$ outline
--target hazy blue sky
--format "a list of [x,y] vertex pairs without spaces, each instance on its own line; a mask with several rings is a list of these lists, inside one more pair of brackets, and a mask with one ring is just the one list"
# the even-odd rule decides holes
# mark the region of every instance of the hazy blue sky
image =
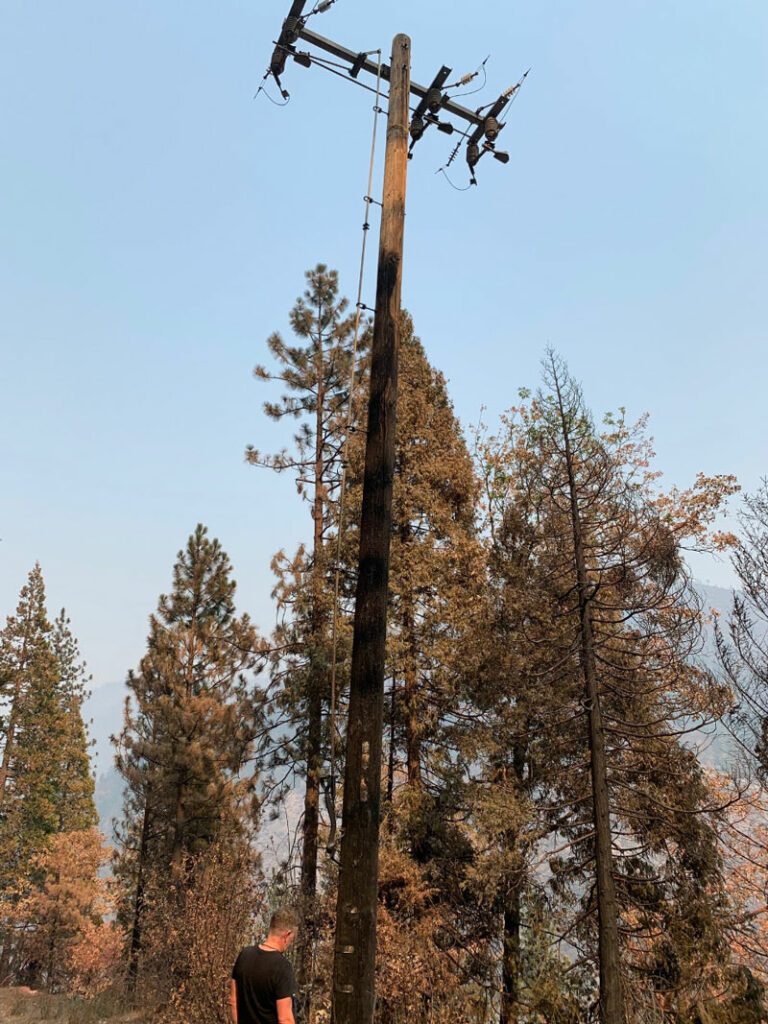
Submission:
[[[373,97],[321,71],[289,65],[285,82],[293,97],[285,109],[254,98],[289,0],[114,2],[4,0],[0,8],[0,466],[0,616],[12,611],[31,564],[41,561],[53,610],[65,603],[97,684],[122,677],[142,654],[149,614],[170,582],[174,556],[198,521],[205,522],[232,556],[240,603],[266,632],[272,625],[270,555],[310,535],[308,514],[290,483],[243,464],[244,447],[279,448],[286,438],[260,412],[267,390],[250,377],[271,330],[283,329],[306,270],[320,260],[338,268],[347,295],[356,287]],[[464,75],[490,54],[487,91],[463,102],[479,106],[533,67],[499,142],[513,157],[507,166],[483,160],[477,189],[457,193],[434,173],[448,155],[451,139],[427,135],[410,166],[403,297],[433,363],[446,373],[461,422],[476,423],[482,405],[491,425],[523,385],[536,385],[543,348],[552,343],[567,359],[596,415],[624,404],[632,418],[648,411],[666,483],[686,486],[697,472],[734,472],[750,490],[768,470],[766,449],[768,181],[768,7],[763,0],[687,0],[446,4],[340,0],[312,26],[355,50],[388,48],[398,30],[412,35],[413,78],[427,84],[443,62]],[[699,575],[727,584],[725,565],[696,565]],[[374,244],[364,299],[373,304]],[[461,159],[453,166],[458,185],[467,180]]]

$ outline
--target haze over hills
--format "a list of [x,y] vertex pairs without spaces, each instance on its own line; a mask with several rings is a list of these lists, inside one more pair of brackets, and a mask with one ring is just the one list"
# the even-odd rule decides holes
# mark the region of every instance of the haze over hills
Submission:
[[[732,609],[733,601],[733,591],[725,588],[696,582],[696,588],[702,600],[705,609],[712,609],[723,622],[727,619]],[[708,653],[714,653],[714,634],[711,628],[707,630],[706,641]]]
[[713,608],[720,616],[725,617],[730,613],[733,601],[733,591],[727,588],[696,582],[695,586],[705,606]]
[[97,777],[114,769],[114,749],[110,741],[110,736],[118,734],[122,728],[124,704],[129,692],[124,681],[105,683],[94,689],[84,706],[84,717],[89,723],[89,732],[93,745],[91,753],[92,767]]
[[[100,829],[109,840],[113,842],[113,820],[121,818],[123,782],[115,767],[115,749],[109,737],[118,735],[122,728],[124,707],[129,691],[124,681],[106,683],[95,689],[84,706],[84,717],[89,724],[89,733],[93,744],[90,752],[92,767],[96,780],[95,797]],[[266,868],[273,866],[286,857],[302,811],[303,798],[301,792],[293,791],[287,798],[281,817],[271,820],[265,814],[260,826],[257,843]]]
[[120,816],[122,800],[122,781],[114,765],[114,748],[109,737],[120,732],[123,720],[123,710],[128,691],[123,681],[104,684],[93,690],[83,709],[92,745],[90,752],[92,768],[96,780],[95,797],[101,830],[109,839],[113,838],[112,820]]

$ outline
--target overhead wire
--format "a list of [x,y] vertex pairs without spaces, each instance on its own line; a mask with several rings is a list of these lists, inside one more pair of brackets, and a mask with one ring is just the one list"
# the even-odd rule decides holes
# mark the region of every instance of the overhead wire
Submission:
[[466,187],[460,187],[454,184],[447,172],[444,166],[434,173],[438,174],[442,173],[449,185],[456,191],[461,192],[469,190],[473,184],[472,180]]
[[279,102],[269,95],[265,83],[272,75],[271,71],[268,70],[254,95],[253,99],[256,99],[262,92],[268,100],[276,106],[283,107],[287,105],[290,101],[290,95],[285,98],[284,102]]
[[[363,89],[379,96],[379,90],[367,85],[355,78],[350,77],[348,70],[344,65],[339,65],[333,66],[335,62],[327,61],[323,58],[319,58],[314,55],[310,55],[310,60],[320,67],[341,78],[354,84]],[[337,70],[338,67],[344,68],[346,70]],[[379,111],[383,113],[386,111]]]
[[284,107],[289,104],[291,99],[290,95],[287,95],[283,102],[278,101],[270,96],[266,88],[261,88],[259,91],[263,92],[266,98],[274,105],[280,107]]
[[[518,82],[503,93],[502,96],[507,98],[507,105],[510,106],[516,100],[522,86],[524,84],[531,69],[530,67],[522,76]],[[478,116],[484,110],[493,105],[493,101],[476,109]]]
[[[379,62],[376,88],[367,85],[358,79],[350,76],[347,65],[330,60],[305,51],[299,51],[302,57],[307,59],[310,63],[316,65],[320,68],[338,76],[346,81],[374,94],[380,97],[380,89],[378,84],[381,74],[381,59],[379,55]],[[285,51],[289,57],[296,57],[296,51],[289,47],[277,43],[277,47]],[[381,50],[370,50],[367,54],[381,54]],[[259,90],[266,92],[262,84]],[[387,113],[383,109],[380,113]],[[268,72],[265,78],[270,76]]]
[[[490,57],[490,53],[481,64],[472,76],[473,78],[482,72],[483,76],[483,80],[482,84],[471,90],[464,92],[454,94],[453,98],[457,99],[476,94],[484,89],[487,84],[487,77],[486,64]],[[461,80],[451,86],[447,86],[446,89],[460,86],[462,84],[469,84]]]

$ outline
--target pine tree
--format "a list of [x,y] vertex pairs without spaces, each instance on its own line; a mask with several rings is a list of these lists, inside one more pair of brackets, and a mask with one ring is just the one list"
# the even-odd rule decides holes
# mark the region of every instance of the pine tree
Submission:
[[55,682],[55,665],[50,641],[51,627],[45,606],[45,589],[40,565],[36,564],[20,594],[16,615],[9,618],[0,640],[0,688],[4,709],[2,721],[2,761],[0,765],[0,810],[6,813],[12,800],[18,773],[13,770],[14,760],[20,745],[20,736],[25,718],[29,718],[25,708],[38,680],[47,679],[52,692]]
[[[422,789],[439,767],[446,739],[445,726],[452,702],[461,638],[471,605],[483,583],[483,558],[474,523],[478,486],[472,461],[451,404],[443,375],[431,366],[408,313],[402,314],[393,495],[393,532],[391,545],[387,653],[388,702],[390,709],[387,780],[388,801],[392,800],[395,776],[403,775],[412,789]],[[364,423],[355,432],[350,446],[349,517],[342,550],[347,593],[352,593],[355,573],[365,448]]]
[[60,787],[58,832],[69,832],[86,830],[97,824],[98,817],[94,801],[95,788],[88,751],[90,744],[87,728],[82,717],[82,705],[89,695],[87,688],[90,678],[86,673],[85,663],[81,661],[78,642],[72,633],[70,621],[63,608],[53,624],[51,642],[57,662],[59,678],[59,697],[65,720],[65,736],[60,769]]
[[[1,723],[2,761],[0,765],[0,878],[4,895],[3,917],[14,915],[13,907],[33,889],[36,881],[34,862],[47,848],[53,836],[62,832],[90,828],[97,821],[87,747],[87,737],[80,710],[84,681],[84,667],[79,661],[78,648],[63,610],[54,627],[47,617],[44,583],[40,566],[36,564],[21,592],[15,616],[10,616],[0,636],[0,698],[3,710]],[[13,929],[3,928],[2,972],[6,974],[13,969],[16,950]]]
[[[551,890],[559,900],[581,904],[565,933],[584,959],[595,958],[600,977],[600,1015],[605,1024],[621,1024],[636,999],[653,1001],[696,981],[696,970],[722,951],[722,895],[711,795],[686,736],[722,713],[728,694],[694,661],[702,618],[681,557],[682,543],[706,544],[714,514],[734,487],[732,478],[700,478],[691,492],[656,493],[648,443],[620,420],[609,420],[602,435],[595,430],[578,389],[560,361],[550,353],[544,368],[548,388],[509,422],[508,447],[498,476],[512,530],[530,550],[527,586],[539,592],[538,608],[531,608],[518,641],[535,655],[530,663],[536,677],[549,688],[554,729],[564,730],[569,743],[556,742],[534,791],[561,850],[548,857]],[[651,987],[638,979],[653,978]]]
[[289,345],[276,333],[266,341],[279,370],[272,372],[260,365],[253,371],[258,380],[281,383],[286,390],[278,402],[267,401],[263,408],[270,419],[294,418],[300,422],[292,453],[285,449],[276,455],[265,455],[250,446],[245,454],[249,463],[294,474],[299,494],[310,501],[313,530],[311,550],[302,547],[290,563],[279,554],[273,564],[279,580],[275,593],[285,615],[275,637],[276,656],[273,662],[273,675],[282,685],[276,708],[279,717],[300,740],[297,744],[282,744],[275,757],[276,764],[302,764],[305,787],[302,827],[301,877],[304,926],[299,939],[299,984],[308,993],[314,944],[321,781],[327,756],[324,742],[323,709],[330,699],[330,621],[333,613],[331,592],[327,584],[329,553],[326,545],[341,479],[343,447],[351,384],[353,352],[353,317],[344,316],[348,301],[338,296],[338,274],[321,264],[306,273],[308,287],[290,312],[290,324],[299,345]]
[[[454,751],[449,746],[462,637],[478,587],[482,585],[482,553],[474,531],[474,507],[477,486],[470,457],[453,412],[442,375],[430,366],[409,317],[404,313],[400,364],[388,633],[389,720],[385,745],[388,800],[386,850],[381,852],[396,873],[392,883],[396,890],[404,863],[414,884],[430,892],[429,911],[419,923],[419,936],[429,935],[431,923],[454,912],[446,906],[461,887],[455,867],[457,831],[451,821],[459,795]],[[340,526],[337,502],[328,503],[325,553],[339,551],[340,589],[337,686],[340,712],[343,707],[352,606],[356,580],[365,431],[364,423],[355,422],[348,451],[346,511]],[[425,968],[424,983],[406,1002],[408,1006],[442,1006],[443,992],[430,993],[427,978],[434,968],[443,980],[452,976],[452,961],[431,942],[423,952]],[[280,598],[294,609],[292,624],[298,628],[310,621],[295,614],[306,590],[303,562],[299,560],[282,576]],[[402,945],[384,943],[399,959],[378,980],[387,987],[391,976],[406,977],[411,966]],[[405,1006],[397,992],[382,993],[382,1013],[397,1013]],[[333,575],[329,564],[323,580],[322,598],[332,616]],[[334,829],[335,796],[329,783],[327,795],[331,837]],[[409,914],[404,900],[388,916],[396,929],[400,913]],[[325,895],[332,904],[335,870],[327,863],[329,888]],[[357,378],[363,388],[367,368],[363,360]],[[381,899],[389,887],[383,868]]]
[[474,518],[478,487],[472,461],[451,406],[443,376],[432,368],[406,314],[402,333],[400,381],[393,502],[393,540],[391,553],[390,620],[388,642],[394,703],[400,712],[405,772],[410,787],[421,788],[440,767],[444,746],[446,716],[453,708],[454,684],[461,639],[474,596],[482,579],[482,552],[476,534]]
[[103,920],[113,909],[108,880],[100,871],[108,864],[111,851],[103,846],[104,838],[94,827],[56,833],[48,846],[32,857],[32,868],[39,881],[21,900],[15,911],[21,937],[19,953],[20,963],[17,969],[22,976],[31,970],[31,980],[53,992],[70,990],[78,975],[77,955],[84,942],[94,933],[114,948],[113,931]]
[[[537,586],[536,529],[515,504],[490,494],[486,512],[488,583],[485,594],[475,607],[465,651],[463,750],[474,779],[467,802],[475,851],[470,882],[489,940],[500,947],[499,983],[500,993],[499,1024],[512,1024],[523,1019],[523,1006],[529,1006],[530,1018],[535,1021],[537,1009],[548,1019],[570,1020],[589,1004],[584,998],[584,972],[564,963],[552,949],[546,933],[556,931],[552,905],[544,903],[537,877],[538,851],[553,831],[545,815],[537,814],[536,805],[545,801],[550,776],[558,770],[571,746],[571,718],[554,699],[547,677],[548,647],[525,642],[532,625],[548,614]],[[492,457],[479,460],[485,481],[508,479],[509,465],[499,466]]]
[[118,863],[128,894],[122,916],[131,926],[131,972],[135,981],[142,936],[147,890],[150,878],[160,887],[173,883],[182,891],[185,862],[225,836],[245,835],[255,826],[255,772],[246,773],[261,720],[261,695],[251,677],[259,662],[258,636],[247,615],[236,616],[231,565],[218,540],[209,540],[205,526],[198,525],[174,566],[172,593],[160,596],[157,612],[151,616],[148,649],[136,672],[129,673],[124,728],[119,738],[118,768],[126,782],[125,816],[120,832],[122,847]]
[[[403,312],[399,364],[387,633],[385,763],[385,828],[382,833],[379,920],[388,922],[382,933],[382,959],[395,958],[380,969],[378,981],[382,1019],[397,1019],[398,1013],[421,1014],[434,1020],[450,1006],[456,1011],[457,987],[453,959],[430,938],[437,928],[441,935],[468,934],[478,922],[463,876],[470,848],[457,822],[464,811],[460,759],[455,743],[458,682],[463,674],[464,642],[483,582],[483,552],[474,528],[478,481],[441,373],[431,366],[408,314]],[[366,432],[361,427],[354,432],[349,461],[348,519],[342,545],[344,594],[354,591]],[[427,945],[414,954],[414,942],[396,941],[397,929],[410,931]],[[407,997],[401,983],[412,981]],[[414,975],[414,957],[422,965]]]

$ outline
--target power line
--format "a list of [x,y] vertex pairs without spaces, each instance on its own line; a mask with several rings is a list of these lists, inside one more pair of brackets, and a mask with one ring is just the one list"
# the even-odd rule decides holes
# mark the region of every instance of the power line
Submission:
[[[467,142],[465,155],[470,175],[470,184],[476,184],[475,167],[488,152],[499,162],[509,163],[509,154],[497,149],[496,141],[505,124],[501,119],[503,111],[515,98],[528,73],[524,74],[518,83],[501,93],[497,99],[473,111],[457,103],[450,90],[467,84],[483,73],[483,86],[462,95],[472,95],[481,90],[487,81],[487,56],[476,71],[462,77],[455,82],[446,84],[451,69],[443,65],[427,88],[411,81],[408,90],[419,99],[410,119],[409,132],[411,138],[409,157],[413,154],[415,145],[432,125],[448,136],[459,130],[454,120],[465,120],[470,130],[460,132]],[[378,91],[359,81],[360,72],[375,74],[378,83],[390,80],[391,68],[381,61],[380,51],[355,52],[310,30],[306,24],[310,17],[328,10],[337,0],[318,0],[308,14],[302,14],[307,0],[293,0],[288,17],[284,20],[265,78],[273,77],[286,103],[290,96],[281,82],[289,58],[305,67],[316,65],[371,92]],[[310,51],[297,50],[299,39],[337,59],[331,60]],[[379,52],[378,64],[371,60],[371,55]],[[454,157],[454,153],[445,166],[449,166]]]

